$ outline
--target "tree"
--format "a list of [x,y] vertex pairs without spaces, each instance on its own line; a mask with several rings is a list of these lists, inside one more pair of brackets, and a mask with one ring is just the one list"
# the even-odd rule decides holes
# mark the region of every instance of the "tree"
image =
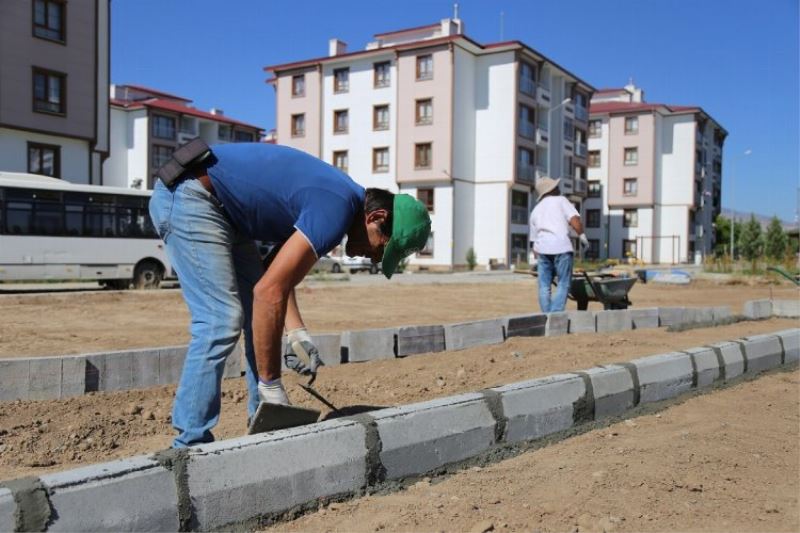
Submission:
[[762,254],[763,248],[763,238],[761,226],[752,214],[750,220],[744,224],[740,236],[738,248],[742,257],[750,261],[753,265],[753,271],[755,268],[755,260]]
[[[715,242],[714,253],[718,256],[722,256],[730,253],[730,234],[731,220],[719,214],[715,220]],[[734,245],[738,252],[739,245],[739,241],[742,231],[742,222],[736,221],[734,228]]]
[[773,217],[767,229],[765,239],[765,255],[771,259],[778,260],[782,260],[785,255],[787,247],[788,239],[780,221],[777,217]]
[[474,248],[470,247],[466,254],[466,257],[465,257],[469,270],[472,271],[474,270],[477,264],[477,258],[475,253]]

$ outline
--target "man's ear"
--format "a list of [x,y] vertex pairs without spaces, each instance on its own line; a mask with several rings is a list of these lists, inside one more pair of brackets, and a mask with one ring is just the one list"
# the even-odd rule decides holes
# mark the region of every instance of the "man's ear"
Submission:
[[366,224],[375,223],[381,224],[388,219],[388,211],[384,209],[376,209],[366,214]]

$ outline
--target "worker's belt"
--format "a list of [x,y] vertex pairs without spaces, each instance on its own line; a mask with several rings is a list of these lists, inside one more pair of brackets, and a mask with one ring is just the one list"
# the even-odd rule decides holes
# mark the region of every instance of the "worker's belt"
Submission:
[[176,150],[168,161],[158,169],[157,174],[159,178],[168,188],[182,179],[192,176],[197,177],[199,181],[201,176],[197,175],[198,170],[202,168],[202,175],[206,176],[206,182],[201,181],[206,189],[213,193],[213,189],[204,170],[212,163],[214,156],[207,144],[201,138],[196,138]]

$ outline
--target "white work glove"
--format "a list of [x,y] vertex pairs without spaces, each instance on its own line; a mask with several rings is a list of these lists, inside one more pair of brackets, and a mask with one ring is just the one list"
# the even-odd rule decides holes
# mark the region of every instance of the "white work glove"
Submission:
[[259,401],[272,404],[291,405],[287,395],[280,378],[267,382],[259,380],[258,387],[258,391]]
[[581,233],[579,236],[579,240],[582,247],[585,248],[589,248],[590,246],[588,238],[586,237],[585,233]]
[[308,333],[307,329],[303,327],[294,329],[288,332],[287,339],[292,352],[284,356],[285,363],[287,367],[302,375],[310,375],[315,377],[319,367],[324,365],[320,357],[319,352]]

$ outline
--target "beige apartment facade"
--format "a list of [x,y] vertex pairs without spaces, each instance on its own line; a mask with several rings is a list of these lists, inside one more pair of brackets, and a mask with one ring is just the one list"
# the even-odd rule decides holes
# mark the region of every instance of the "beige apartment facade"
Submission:
[[[462,20],[446,18],[439,23],[375,35],[363,51],[348,52],[344,43],[332,38],[328,56],[265,68],[276,91],[277,142],[301,149],[347,171],[359,184],[413,194],[427,205],[432,218],[432,234],[427,247],[410,260],[414,269],[449,270],[463,268],[470,248],[475,252],[479,265],[500,267],[527,261],[529,249],[528,216],[534,205],[533,185],[549,170],[552,176],[564,178],[565,191],[579,208],[587,191],[585,169],[588,102],[594,88],[522,42],[514,41],[484,45],[466,37]],[[292,89],[303,85],[303,96]],[[298,123],[305,125],[298,135]]]
[[81,183],[103,184],[102,163],[109,153],[109,117],[108,94],[109,72],[109,34],[110,0],[85,0],[80,2],[61,0],[14,0],[0,2],[0,170],[41,174]]

